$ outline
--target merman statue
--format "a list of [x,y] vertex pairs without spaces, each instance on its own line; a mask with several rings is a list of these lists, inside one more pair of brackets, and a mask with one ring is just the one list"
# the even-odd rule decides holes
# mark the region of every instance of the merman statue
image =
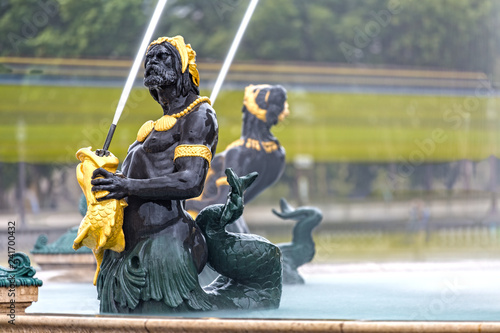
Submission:
[[[123,229],[125,246],[122,252],[113,251],[113,246],[97,243],[103,251],[102,260],[96,280],[101,313],[167,313],[193,310],[271,308],[279,307],[281,293],[281,252],[278,247],[255,235],[238,235],[225,232],[225,225],[232,223],[242,215],[244,190],[255,179],[256,175],[239,178],[228,170],[227,179],[230,189],[225,204],[209,207],[197,217],[197,224],[184,208],[185,200],[199,196],[202,192],[218,139],[218,130],[216,116],[208,98],[199,96],[199,78],[194,51],[180,35],[172,38],[162,37],[151,43],[146,54],[144,83],[154,100],[161,105],[163,116],[155,121],[148,121],[138,130],[137,139],[130,147],[120,171],[113,172],[101,167],[92,172],[91,193],[110,192],[104,196],[96,196],[96,200],[103,203],[109,200],[125,200],[126,205],[118,205],[123,211]],[[197,277],[208,261],[222,275],[204,291]],[[79,227],[83,230],[93,230],[86,236],[76,238],[84,246],[86,237],[100,239],[106,224],[102,218],[98,224],[85,218],[81,223],[90,223],[94,228]],[[100,150],[94,154],[103,158],[109,157],[109,152]],[[257,271],[261,273],[257,277],[248,273]],[[110,234],[119,235],[118,231],[110,229]]]
[[[186,208],[194,217],[202,209],[208,205],[224,202],[226,196],[229,191],[229,186],[225,179],[224,173],[226,168],[232,168],[238,174],[243,175],[252,172],[258,172],[259,176],[252,186],[245,192],[245,201],[249,203],[267,188],[277,182],[285,169],[285,151],[270,129],[289,114],[286,91],[282,86],[262,85],[248,85],[245,90],[242,110],[243,116],[241,137],[215,156],[208,174],[204,190],[201,196],[186,201]],[[235,232],[250,232],[244,220],[241,218],[228,229]]]

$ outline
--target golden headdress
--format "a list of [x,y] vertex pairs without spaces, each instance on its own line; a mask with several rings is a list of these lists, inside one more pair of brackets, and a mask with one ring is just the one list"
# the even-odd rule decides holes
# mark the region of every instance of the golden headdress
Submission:
[[182,72],[183,74],[188,66],[189,68],[189,72],[195,85],[199,87],[199,73],[197,69],[196,60],[196,52],[192,49],[190,44],[186,45],[183,36],[178,35],[174,37],[161,37],[152,42],[148,47],[147,52],[154,45],[163,44],[161,43],[167,42],[176,48],[179,53],[181,58],[182,68]]
[[[263,109],[257,104],[256,99],[261,90],[265,89],[270,87],[270,85],[263,84],[261,85],[250,85],[245,88],[244,99],[243,103],[247,110],[256,117],[260,120],[266,122],[266,116],[267,110]],[[268,91],[266,95],[265,100],[267,103],[270,91]]]

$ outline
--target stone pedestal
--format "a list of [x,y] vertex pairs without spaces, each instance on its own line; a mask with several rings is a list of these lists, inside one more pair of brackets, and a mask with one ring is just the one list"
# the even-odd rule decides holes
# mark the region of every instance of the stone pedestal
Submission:
[[42,286],[42,281],[34,277],[36,271],[31,265],[29,257],[23,253],[20,252],[9,255],[9,268],[0,267],[0,315],[5,314],[13,319],[19,314],[24,314],[26,308],[32,304],[32,302],[38,300],[38,287]]
[[17,286],[12,288],[8,287],[0,287],[0,315],[4,316],[6,314],[12,313],[16,315],[24,314],[27,307],[28,307],[34,302],[38,301],[38,286]]

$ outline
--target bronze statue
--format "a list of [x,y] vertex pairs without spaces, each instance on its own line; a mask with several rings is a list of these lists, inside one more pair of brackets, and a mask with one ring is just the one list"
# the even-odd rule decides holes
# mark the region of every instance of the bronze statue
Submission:
[[[200,213],[195,222],[184,208],[185,200],[201,195],[218,139],[218,130],[216,116],[208,98],[199,96],[199,80],[194,51],[180,35],[173,38],[163,37],[151,43],[146,55],[144,84],[162,108],[163,116],[155,121],[148,121],[139,130],[136,141],[130,146],[120,172],[112,172],[100,167],[93,172],[91,184],[93,193],[109,192],[106,196],[96,198],[100,202],[125,199],[127,204],[123,212],[123,230],[125,237],[125,250],[119,253],[109,249],[105,250],[97,279],[97,286],[101,312],[128,313],[161,313],[192,310],[205,310],[225,308],[241,309],[275,307],[279,306],[281,291],[281,253],[278,247],[255,235],[236,236],[225,232],[225,226],[240,217],[243,209],[243,191],[254,181],[256,174],[240,178],[230,171],[226,173],[230,189],[225,204],[210,206]],[[198,276],[207,262],[222,274],[206,291],[199,285]],[[252,270],[261,272],[258,277],[247,274]],[[108,151],[97,151],[96,155],[107,156]],[[255,247],[255,251],[248,253],[248,245]],[[228,269],[227,265],[240,268],[234,270]]]
[[[229,191],[229,186],[225,179],[224,173],[226,168],[231,168],[238,174],[243,175],[253,172],[258,172],[259,176],[252,186],[245,192],[245,199],[247,203],[251,201],[264,190],[280,179],[285,167],[285,151],[271,131],[272,127],[282,120],[289,114],[286,91],[282,86],[260,85],[249,85],[245,90],[242,112],[243,113],[241,137],[230,145],[222,152],[215,156],[208,174],[204,190],[201,196],[187,201],[186,209],[195,216],[200,210],[209,205],[217,203],[223,203]],[[237,232],[250,232],[244,220],[241,218],[227,230]]]

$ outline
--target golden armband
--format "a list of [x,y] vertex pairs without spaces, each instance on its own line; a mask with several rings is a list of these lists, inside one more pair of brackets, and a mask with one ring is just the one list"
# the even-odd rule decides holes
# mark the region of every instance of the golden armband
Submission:
[[209,168],[211,163],[212,158],[212,154],[209,148],[203,145],[180,145],[175,148],[174,161],[178,158],[181,157],[201,157],[208,161]]

